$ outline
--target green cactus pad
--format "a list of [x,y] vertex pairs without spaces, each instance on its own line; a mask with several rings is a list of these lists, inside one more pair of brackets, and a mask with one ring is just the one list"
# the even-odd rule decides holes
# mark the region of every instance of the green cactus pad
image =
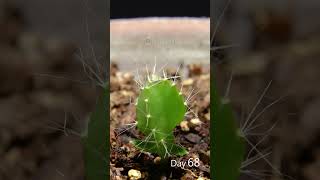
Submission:
[[138,99],[136,108],[137,120],[137,126],[140,131],[146,136],[144,140],[137,140],[133,141],[135,146],[143,151],[151,152],[156,153],[162,157],[167,157],[171,155],[183,155],[188,152],[182,147],[178,145],[174,144],[174,140],[173,131],[176,126],[182,121],[187,110],[187,108],[184,102],[184,98],[179,92],[176,87],[174,83],[169,80],[165,80],[153,81],[143,88]]
[[215,82],[211,82],[211,94],[212,99],[211,110],[213,111],[212,116],[213,121],[211,133],[213,147],[212,152],[211,164],[213,168],[212,175],[213,179],[222,180],[220,179],[229,180],[235,180],[239,178],[241,164],[243,160],[245,153],[245,145],[243,140],[239,134],[239,130],[236,124],[235,118],[230,104],[226,98],[222,98],[218,95],[217,90],[215,86]]
[[109,100],[109,94],[108,87],[103,89],[103,94],[99,99],[96,106],[95,110],[91,114],[90,119],[85,130],[82,134],[82,142],[84,146],[84,154],[85,168],[86,180],[106,180],[109,176],[109,163],[108,165],[109,159],[109,149],[107,145],[109,139],[108,126],[109,128],[108,120],[109,110],[108,106]]

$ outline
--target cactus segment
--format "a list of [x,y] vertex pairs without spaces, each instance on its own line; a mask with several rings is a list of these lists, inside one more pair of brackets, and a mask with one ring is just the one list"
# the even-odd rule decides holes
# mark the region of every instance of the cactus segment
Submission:
[[188,152],[182,147],[174,143],[174,139],[173,132],[174,128],[183,120],[187,110],[187,108],[184,104],[184,98],[179,92],[173,82],[167,79],[162,79],[149,82],[142,90],[138,98],[136,107],[137,121],[137,126],[139,130],[146,136],[144,140],[134,140],[133,143],[139,150],[155,153],[165,158],[171,155],[183,155]]
[[103,180],[108,179],[109,175],[109,170],[107,170],[109,167],[109,149],[107,145],[107,140],[109,140],[109,136],[108,129],[109,126],[108,121],[109,110],[108,106],[109,100],[109,92],[108,87],[103,89],[103,94],[99,99],[96,106],[95,110],[91,114],[90,119],[85,130],[82,134],[82,141],[84,148],[84,156],[85,168],[86,180]]
[[211,101],[212,118],[213,120],[211,134],[212,139],[211,143],[213,144],[212,152],[211,165],[213,166],[212,177],[218,180],[222,179],[229,180],[235,180],[239,178],[240,172],[241,164],[244,158],[245,152],[245,143],[243,139],[239,133],[239,129],[236,124],[235,118],[230,104],[228,99],[220,97],[215,86],[215,82],[211,82]]

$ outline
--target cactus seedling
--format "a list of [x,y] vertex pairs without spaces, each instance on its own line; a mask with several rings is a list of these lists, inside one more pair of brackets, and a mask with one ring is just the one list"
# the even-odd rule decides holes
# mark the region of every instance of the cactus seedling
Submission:
[[182,94],[177,88],[175,82],[169,79],[174,79],[177,77],[167,78],[165,74],[162,79],[152,74],[151,79],[148,75],[148,81],[145,86],[141,86],[141,91],[136,104],[137,124],[138,129],[145,135],[145,140],[134,140],[133,143],[137,148],[143,151],[154,153],[158,154],[161,158],[166,158],[172,155],[184,155],[187,153],[186,149],[176,144],[175,145],[173,131],[177,124],[179,124],[183,119],[187,111],[187,104]]

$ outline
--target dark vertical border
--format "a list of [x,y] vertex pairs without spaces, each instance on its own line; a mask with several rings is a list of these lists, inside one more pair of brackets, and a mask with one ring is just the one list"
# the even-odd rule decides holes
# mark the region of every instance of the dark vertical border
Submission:
[[[110,0],[106,0],[106,22],[102,22],[105,23],[106,23],[106,30],[105,28],[106,36],[106,59],[106,63],[108,68],[106,71],[107,75],[106,76],[108,84],[108,88],[107,86],[108,92],[110,92],[110,52]],[[110,138],[110,112],[107,116],[107,139],[106,138],[107,155],[106,159],[107,167],[106,172],[107,170],[107,175],[109,178],[110,179]],[[108,95],[107,98],[107,106],[109,112],[110,106],[110,95]]]

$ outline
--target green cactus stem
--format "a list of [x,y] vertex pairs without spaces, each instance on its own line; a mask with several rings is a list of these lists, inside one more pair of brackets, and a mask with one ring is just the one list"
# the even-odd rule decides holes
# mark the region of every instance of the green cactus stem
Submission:
[[84,154],[85,170],[86,180],[104,180],[109,179],[109,163],[108,165],[109,159],[109,148],[107,148],[107,144],[109,139],[108,127],[109,129],[108,119],[109,111],[108,107],[109,99],[109,92],[108,87],[103,89],[103,94],[99,99],[96,106],[95,110],[91,114],[89,122],[87,127],[85,131],[82,135],[82,140],[84,147]]
[[212,176],[216,180],[237,180],[240,174],[240,169],[245,153],[245,143],[240,134],[240,131],[237,126],[230,103],[228,98],[220,98],[218,95],[214,80],[211,84],[211,107],[213,123],[212,124],[211,135],[212,139],[211,144],[213,144],[212,153],[211,163],[212,169]]
[[175,145],[173,131],[176,126],[183,120],[187,110],[187,105],[181,92],[178,91],[175,83],[167,78],[161,79],[157,78],[153,81],[149,81],[147,85],[141,88],[141,92],[138,98],[136,107],[137,121],[137,127],[145,136],[144,140],[134,140],[133,143],[137,148],[143,151],[158,154],[161,158],[166,158],[172,155],[177,155],[181,156],[186,154],[188,150],[176,144]]

